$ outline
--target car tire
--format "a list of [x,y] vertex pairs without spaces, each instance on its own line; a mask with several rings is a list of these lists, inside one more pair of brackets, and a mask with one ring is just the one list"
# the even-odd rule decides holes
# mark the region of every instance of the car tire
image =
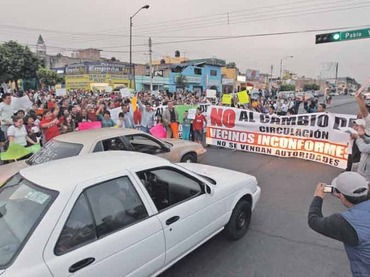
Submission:
[[181,162],[186,163],[196,163],[197,161],[197,159],[196,154],[193,154],[190,153],[186,154],[182,157]]
[[232,214],[229,221],[225,227],[225,235],[231,240],[237,240],[243,237],[246,233],[249,227],[251,219],[252,213],[251,205],[247,200],[243,199],[241,199],[236,205],[233,210]]

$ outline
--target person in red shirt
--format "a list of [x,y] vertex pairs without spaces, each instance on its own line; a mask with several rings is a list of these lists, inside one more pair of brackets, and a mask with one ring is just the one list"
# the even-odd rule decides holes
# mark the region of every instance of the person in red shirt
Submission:
[[51,110],[55,104],[56,100],[55,102],[55,98],[51,98],[49,102],[48,100],[47,107],[47,109]]
[[51,110],[46,111],[43,119],[40,123],[41,128],[42,128],[45,140],[45,143],[49,141],[60,134],[58,125],[59,123],[59,119],[58,121],[57,116],[59,112],[59,108],[56,104]]
[[193,125],[194,137],[195,142],[202,144],[203,140],[203,133],[204,123],[207,123],[207,121],[206,117],[202,114],[200,108],[197,108],[195,118],[193,121]]
[[142,111],[141,113],[140,109],[136,108],[136,109],[133,114],[133,117],[135,126],[139,126],[141,125],[142,117]]

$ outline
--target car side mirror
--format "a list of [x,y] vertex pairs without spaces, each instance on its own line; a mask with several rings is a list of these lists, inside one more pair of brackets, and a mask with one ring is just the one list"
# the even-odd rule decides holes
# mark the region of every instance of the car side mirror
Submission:
[[163,151],[166,152],[170,152],[171,150],[169,146],[165,145],[164,147],[163,145]]
[[204,184],[205,188],[206,195],[207,194],[211,196],[214,194],[214,189],[208,185],[206,184]]

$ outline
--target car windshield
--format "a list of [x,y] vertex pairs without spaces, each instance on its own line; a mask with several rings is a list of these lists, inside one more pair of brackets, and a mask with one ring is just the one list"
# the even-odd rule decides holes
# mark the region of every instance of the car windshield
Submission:
[[[205,175],[201,174],[198,173],[192,170],[190,170],[190,171],[199,176],[203,178],[209,182],[210,183],[214,185],[217,185],[217,182],[213,179]],[[183,168],[187,169],[188,168],[184,167]],[[178,164],[178,165],[182,167],[181,165]]]
[[8,267],[20,251],[55,198],[57,193],[34,185],[30,182],[22,178],[20,174],[16,174],[4,184],[0,191],[0,270]]
[[33,165],[40,164],[50,161],[79,155],[84,145],[75,143],[63,142],[56,140],[52,140],[45,145],[45,147],[31,157],[27,162],[29,165]]

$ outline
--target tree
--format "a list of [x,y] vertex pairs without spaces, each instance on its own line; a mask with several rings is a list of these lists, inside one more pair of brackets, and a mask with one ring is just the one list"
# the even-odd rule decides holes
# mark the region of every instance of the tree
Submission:
[[229,68],[236,68],[236,63],[235,62],[231,62],[227,64],[226,67]]
[[313,91],[320,90],[320,86],[316,84],[308,84],[304,85],[303,91],[304,90],[305,91],[315,90]]
[[17,81],[21,79],[28,79],[37,77],[36,72],[42,62],[27,46],[25,47],[21,45],[14,41],[10,41],[0,45],[0,82],[14,82],[18,90],[18,85]]
[[59,76],[55,71],[40,67],[38,71],[37,72],[37,76],[41,84],[48,87],[49,86],[55,86],[56,84],[64,82],[64,77]]
[[280,87],[280,91],[295,91],[295,85],[289,84],[282,84]]
[[181,74],[177,76],[176,81],[176,86],[183,89],[184,91],[185,89],[188,85],[186,76]]

